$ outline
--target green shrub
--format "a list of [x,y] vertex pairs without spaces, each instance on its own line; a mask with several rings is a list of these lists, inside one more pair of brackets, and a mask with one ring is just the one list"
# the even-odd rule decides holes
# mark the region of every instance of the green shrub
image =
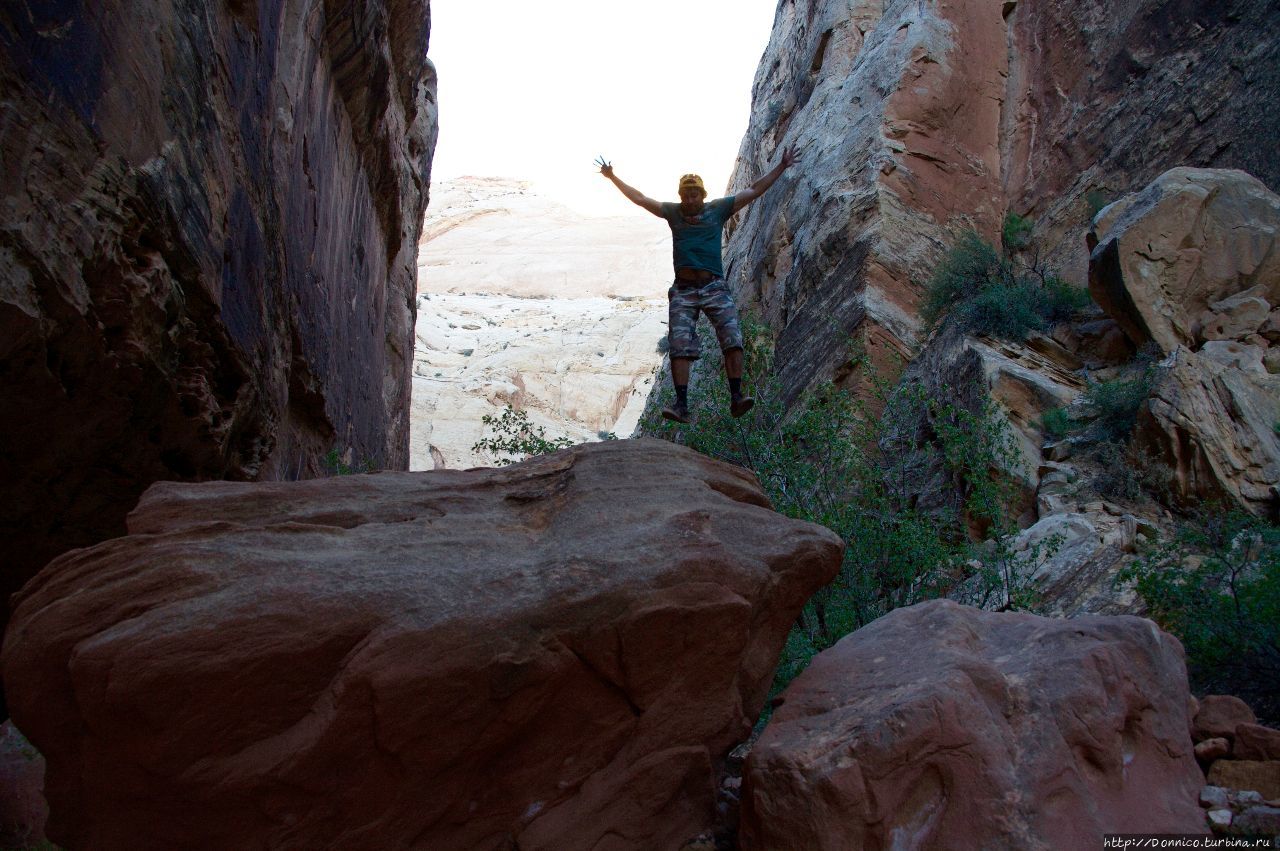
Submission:
[[1182,525],[1171,539],[1154,546],[1120,575],[1120,581],[1133,582],[1155,621],[1180,639],[1186,651],[1189,676],[1194,692],[1235,694],[1250,704],[1263,724],[1280,724],[1280,528],[1237,510],[1209,509],[1191,522]]
[[[839,576],[806,604],[779,663],[775,692],[801,670],[810,658],[845,635],[893,609],[943,595],[967,579],[976,584],[978,596],[1007,608],[1029,605],[1032,597],[1021,587],[1003,588],[1004,583],[1025,581],[1024,555],[1012,556],[1006,542],[1017,529],[1007,511],[1012,495],[1012,480],[993,471],[1011,469],[1016,452],[1010,429],[987,410],[977,414],[925,397],[919,384],[892,387],[873,374],[866,356],[856,355],[853,362],[872,388],[867,401],[826,383],[786,407],[784,389],[772,372],[772,343],[755,317],[744,315],[746,389],[757,400],[751,412],[739,420],[729,416],[727,389],[710,358],[697,362],[689,396],[693,424],[679,425],[659,419],[655,410],[672,399],[670,386],[664,386],[642,420],[641,430],[753,470],[774,507],[784,515],[821,524],[839,534],[847,546]],[[959,503],[926,510],[917,505],[919,469],[940,467],[958,487]],[[969,539],[968,527],[982,527],[989,541],[980,548]],[[700,327],[705,347],[713,345],[708,328]]]
[[574,445],[574,441],[564,436],[548,441],[544,428],[531,423],[525,411],[515,409],[508,403],[500,416],[484,415],[481,422],[492,432],[473,444],[472,451],[487,453],[493,457],[498,466],[505,466],[535,455],[547,454]]
[[1033,222],[1030,218],[1022,217],[1010,211],[1005,216],[1002,225],[1002,245],[1005,251],[1014,251],[1022,249],[1029,245],[1033,229]]
[[1135,502],[1151,497],[1163,503],[1170,503],[1173,488],[1174,474],[1171,468],[1136,447],[1111,440],[1104,440],[1093,448],[1090,455],[1099,466],[1099,472],[1088,482],[1094,491],[1105,498]]
[[954,307],[953,315],[967,331],[1009,340],[1022,340],[1031,332],[1045,330],[1048,326],[1045,293],[1017,279],[993,283],[966,301]]
[[324,456],[323,463],[327,475],[352,475],[373,472],[375,468],[373,462],[367,459],[354,465],[348,464],[344,461],[342,453],[335,447]]
[[[1048,271],[1035,255],[1030,260],[1016,259],[999,252],[975,233],[964,232],[936,268],[926,284],[922,316],[929,325],[935,325],[945,314],[968,333],[983,334],[1014,341],[1024,339],[1030,332],[1046,330],[1051,324],[1068,318],[1091,300],[1087,291],[1070,285]],[[1006,252],[1020,251],[1030,243],[1031,221],[1009,213],[1005,220],[1002,239]]]
[[1087,289],[1069,284],[1055,275],[1046,275],[1043,284],[1047,298],[1047,312],[1046,317],[1050,323],[1054,323],[1067,320],[1077,312],[1092,303],[1092,298]]
[[1115,379],[1091,383],[1085,391],[1085,399],[1095,412],[1095,418],[1091,428],[1102,441],[1118,441],[1126,439],[1133,432],[1138,412],[1150,393],[1155,381],[1154,369],[1147,365],[1136,377]]
[[1072,423],[1065,409],[1060,407],[1045,411],[1040,418],[1039,429],[1054,439],[1060,439],[1068,435],[1072,430]]
[[927,283],[922,315],[928,325],[934,325],[955,304],[965,302],[976,296],[992,282],[1003,280],[1006,276],[1006,263],[990,244],[984,241],[976,232],[967,231],[961,234],[957,242],[938,265]]

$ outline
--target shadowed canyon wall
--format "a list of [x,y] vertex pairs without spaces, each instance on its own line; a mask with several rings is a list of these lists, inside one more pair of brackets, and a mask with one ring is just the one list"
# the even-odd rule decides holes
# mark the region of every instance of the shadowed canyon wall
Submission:
[[1144,186],[1166,169],[1180,165],[1245,168],[1273,188],[1280,185],[1280,160],[1270,142],[1280,131],[1280,16],[1271,0],[1227,4],[1144,0],[1116,3],[1022,0],[1000,3],[937,3],[912,0],[782,0],[754,85],[752,115],[731,187],[740,190],[778,161],[783,145],[797,144],[801,159],[772,190],[730,225],[725,252],[727,273],[744,303],[754,303],[776,333],[780,368],[793,398],[818,380],[851,380],[847,341],[851,335],[865,341],[874,361],[889,367],[921,341],[917,309],[923,279],[959,230],[970,227],[995,240],[1006,210],[1037,218],[1041,249],[1074,284],[1084,285],[1089,255],[1083,237],[1093,206]]
[[155,480],[294,479],[316,475],[331,448],[383,468],[407,469],[416,253],[436,132],[435,74],[426,56],[430,28],[428,0],[226,0],[217,3],[123,0],[105,3],[6,3],[0,11],[0,329],[0,593],[10,593],[58,552],[124,533],[124,516]]

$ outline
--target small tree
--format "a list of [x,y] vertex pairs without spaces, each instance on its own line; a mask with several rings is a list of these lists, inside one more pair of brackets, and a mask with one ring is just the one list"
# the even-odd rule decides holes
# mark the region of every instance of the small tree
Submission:
[[344,461],[343,454],[335,447],[324,456],[323,463],[326,473],[331,476],[353,475],[373,472],[376,468],[371,460],[367,460],[354,464],[349,464]]
[[1087,291],[1064,282],[1047,267],[1030,247],[1032,221],[1009,213],[1002,229],[1003,251],[999,251],[973,231],[964,232],[936,268],[927,283],[922,315],[928,325],[935,325],[946,315],[969,333],[989,335],[1008,340],[1021,340],[1034,331],[1042,331],[1088,304],[1090,299]]
[[505,466],[535,455],[545,454],[574,445],[574,441],[566,437],[560,437],[550,441],[546,436],[545,429],[530,422],[526,411],[514,409],[509,403],[500,416],[484,415],[481,421],[492,433],[483,437],[472,446],[473,451],[487,453],[493,457],[499,466]]
[[1230,693],[1247,701],[1265,724],[1280,724],[1280,528],[1236,509],[1211,507],[1180,527],[1171,538],[1153,546],[1118,576],[1121,582],[1134,582],[1153,619],[1181,640],[1186,650],[1189,676],[1193,689],[1200,693]]

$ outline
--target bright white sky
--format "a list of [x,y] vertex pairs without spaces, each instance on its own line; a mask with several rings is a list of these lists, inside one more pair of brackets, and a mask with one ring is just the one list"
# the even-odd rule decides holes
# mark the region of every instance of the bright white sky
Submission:
[[429,55],[438,70],[439,134],[432,175],[433,183],[465,175],[532,179],[538,192],[587,213],[626,214],[637,211],[591,164],[599,153],[612,162],[619,178],[658,200],[677,200],[678,176],[689,171],[701,174],[712,198],[724,193],[748,119],[752,82],[772,26],[776,0],[650,0],[626,2],[591,0],[434,0]]

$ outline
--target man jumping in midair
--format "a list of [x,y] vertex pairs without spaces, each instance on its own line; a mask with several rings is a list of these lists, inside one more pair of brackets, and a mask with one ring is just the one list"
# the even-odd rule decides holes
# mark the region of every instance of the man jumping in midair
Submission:
[[742,395],[743,341],[736,307],[723,276],[721,241],[723,227],[732,215],[764,194],[796,159],[794,147],[786,147],[777,166],[740,193],[708,202],[702,179],[694,173],[681,176],[678,189],[680,202],[657,202],[616,177],[611,164],[600,156],[595,165],[631,202],[666,220],[672,232],[675,281],[669,291],[669,349],[676,402],[662,410],[663,418],[689,424],[687,391],[692,361],[701,357],[696,331],[699,310],[706,313],[717,333],[731,394],[730,412],[734,418],[744,415],[753,406],[753,398]]

